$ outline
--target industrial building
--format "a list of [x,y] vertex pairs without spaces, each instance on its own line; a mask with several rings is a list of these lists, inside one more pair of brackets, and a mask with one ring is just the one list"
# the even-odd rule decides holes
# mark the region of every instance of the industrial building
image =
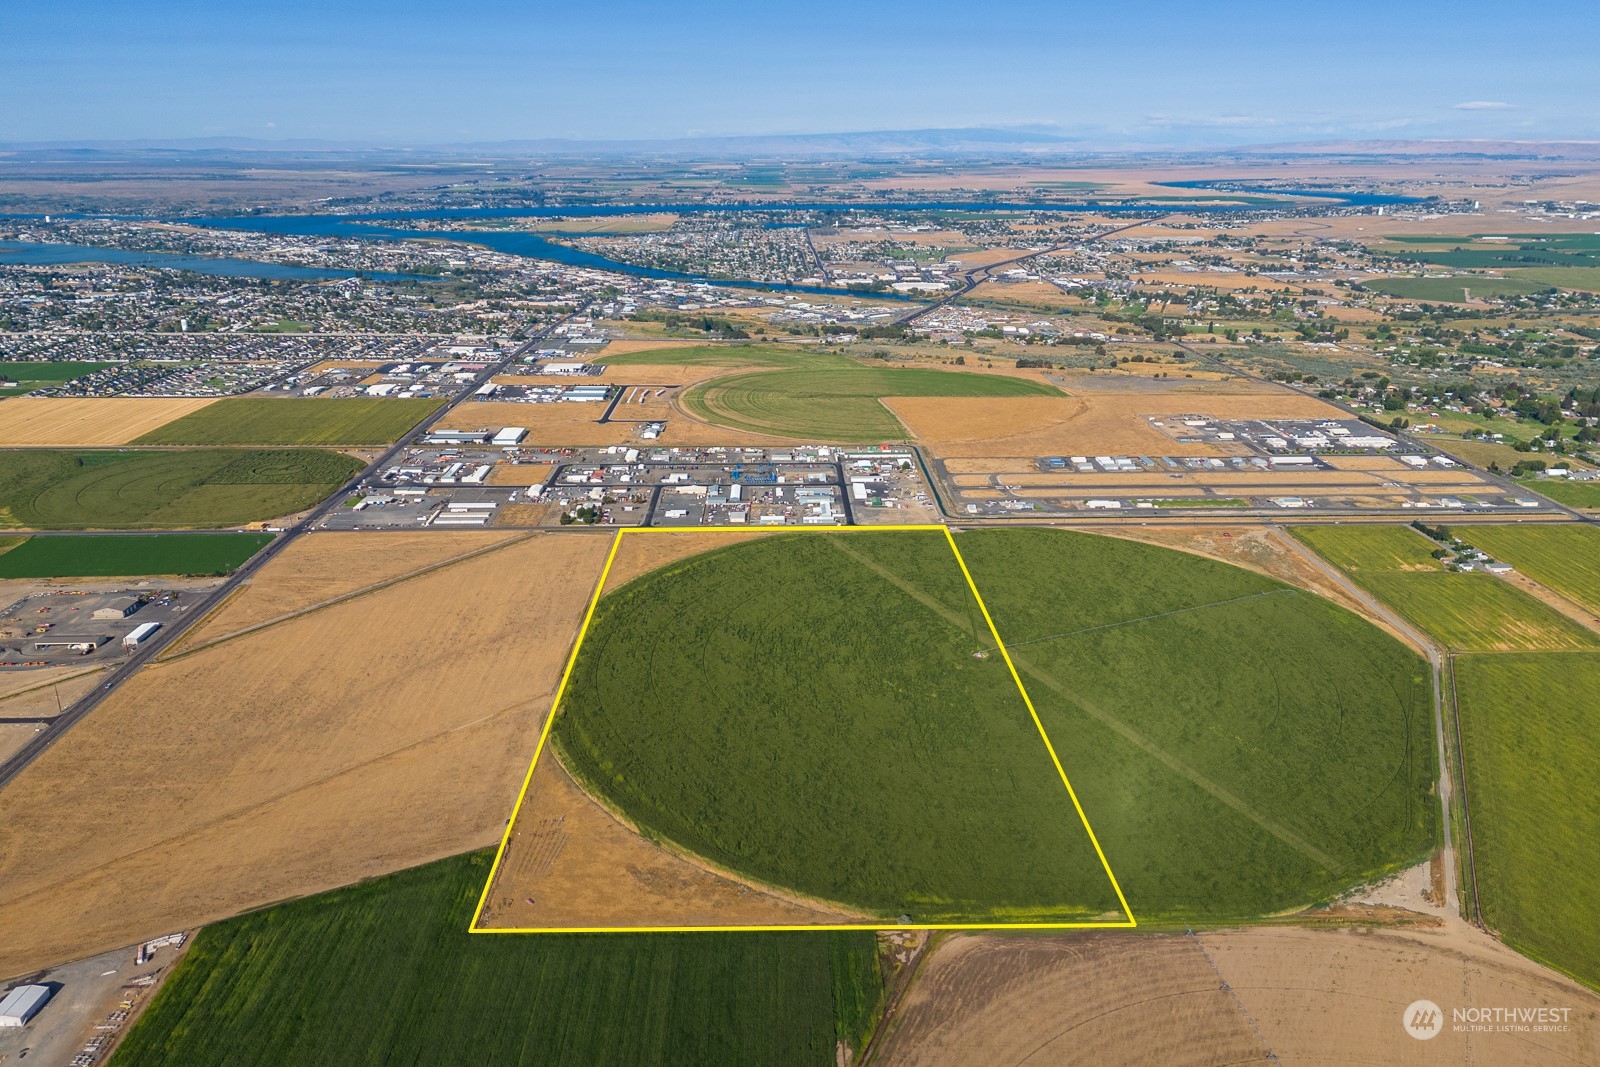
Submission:
[[11,990],[0,1002],[0,1028],[22,1028],[42,1009],[52,996],[50,987],[43,985],[22,985]]
[[120,596],[112,599],[105,604],[93,610],[91,617],[96,620],[118,620],[127,617],[137,611],[142,603],[134,596]]
[[143,642],[160,629],[161,624],[156,622],[148,622],[140,625],[124,637],[122,642],[124,649],[131,650],[135,649]]

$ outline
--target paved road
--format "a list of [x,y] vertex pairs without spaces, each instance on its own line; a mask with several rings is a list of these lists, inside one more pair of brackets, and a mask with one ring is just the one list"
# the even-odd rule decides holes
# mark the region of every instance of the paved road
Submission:
[[0,766],[0,790],[11,781],[141,668],[167,648],[304,533],[312,530],[362,482],[388,465],[458,405],[468,400],[477,388],[561,324],[566,318],[544,329],[500,361],[487,368],[453,398],[401,438],[295,524],[285,530],[181,618],[164,627],[110,674],[108,680],[70,707]]

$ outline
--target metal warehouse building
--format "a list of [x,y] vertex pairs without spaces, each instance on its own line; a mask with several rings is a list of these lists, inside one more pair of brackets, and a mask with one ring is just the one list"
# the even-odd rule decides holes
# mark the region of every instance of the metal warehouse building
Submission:
[[0,1002],[0,1028],[20,1028],[26,1025],[42,1008],[52,995],[51,989],[43,985],[23,985],[11,990]]

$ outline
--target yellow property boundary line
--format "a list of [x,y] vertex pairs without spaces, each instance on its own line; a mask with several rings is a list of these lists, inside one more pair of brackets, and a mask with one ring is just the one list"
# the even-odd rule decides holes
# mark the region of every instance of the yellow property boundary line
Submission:
[[901,924],[889,923],[698,926],[580,927],[482,927],[478,924],[499,871],[536,768],[550,734],[576,662],[624,536],[644,534],[747,533],[761,530],[740,530],[727,527],[624,527],[617,531],[570,654],[515,805],[504,832],[468,931],[473,934],[639,933],[822,931],[905,929],[938,930],[1039,930],[1132,928],[1138,925],[1082,806],[948,526],[940,524],[771,528],[774,533],[801,533],[942,532],[1002,656],[1079,817],[1126,918],[1117,921],[1063,922]]

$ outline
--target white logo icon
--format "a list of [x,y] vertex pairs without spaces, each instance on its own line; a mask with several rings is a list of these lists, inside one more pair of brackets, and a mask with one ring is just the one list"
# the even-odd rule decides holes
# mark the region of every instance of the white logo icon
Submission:
[[1428,1000],[1416,1000],[1403,1010],[1402,1025],[1409,1035],[1419,1040],[1428,1040],[1437,1036],[1443,1030],[1444,1020],[1442,1011],[1437,1004]]

